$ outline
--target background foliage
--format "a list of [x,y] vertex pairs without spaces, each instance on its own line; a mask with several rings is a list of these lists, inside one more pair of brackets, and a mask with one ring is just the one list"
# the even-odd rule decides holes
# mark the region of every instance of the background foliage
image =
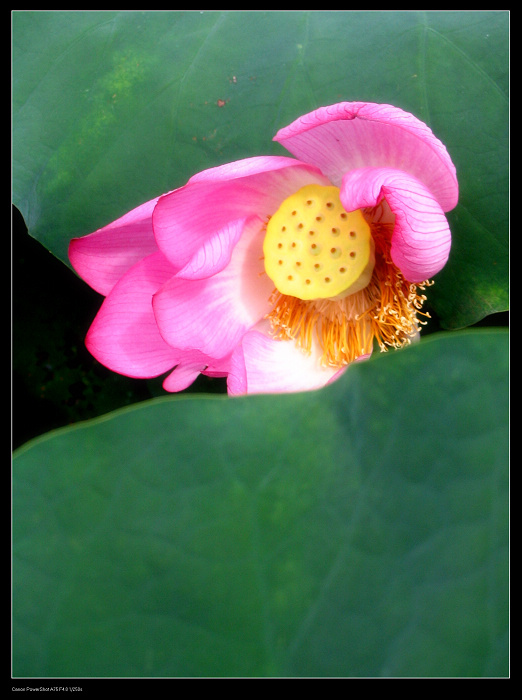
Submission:
[[[508,305],[508,16],[506,12],[188,12],[17,11],[13,13],[14,413],[14,476],[13,673],[18,676],[392,675],[507,675],[507,330],[458,330],[479,323],[502,325]],[[200,380],[187,395],[157,398],[162,381],[138,382],[108,373],[86,354],[82,339],[102,299],[74,276],[65,255],[70,238],[89,233],[150,198],[181,185],[196,171],[242,157],[285,152],[271,140],[277,129],[318,106],[343,100],[390,102],[425,120],[447,147],[457,167],[461,195],[457,208],[448,214],[453,235],[451,258],[428,295],[433,318],[424,341],[411,349],[372,358],[323,391],[291,396],[227,399],[221,382]]]

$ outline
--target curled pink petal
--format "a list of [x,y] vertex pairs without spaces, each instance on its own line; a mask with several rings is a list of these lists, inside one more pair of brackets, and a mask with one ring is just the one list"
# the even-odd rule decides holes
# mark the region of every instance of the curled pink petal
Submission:
[[230,362],[230,358],[226,357],[217,361],[202,355],[196,352],[189,352],[185,353],[179,353],[180,361],[173,371],[165,378],[162,385],[165,390],[171,392],[177,392],[182,391],[190,386],[197,378],[201,374],[211,377],[224,377],[228,374]]
[[455,208],[458,198],[458,186],[455,168],[444,145],[434,135],[428,126],[411,114],[393,106],[359,102],[344,102],[318,109],[301,117],[278,132],[274,138],[299,159],[318,166],[338,187],[344,174],[351,170],[366,167],[385,167],[399,169],[416,177],[430,190],[445,212]]
[[432,194],[419,180],[404,172],[387,168],[364,168],[348,172],[342,180],[341,200],[348,211],[378,205],[384,197],[395,218],[395,226],[392,239],[391,256],[394,263],[401,271],[407,280],[414,283],[421,282],[430,278],[440,271],[447,261],[451,245],[451,233],[444,212]]
[[152,297],[159,287],[173,275],[172,267],[161,253],[157,252],[141,260],[127,272],[114,287],[104,301],[88,332],[86,339],[86,347],[96,359],[111,370],[128,376],[145,378],[157,376],[170,369],[180,361],[182,354],[167,344],[160,334],[155,321],[152,306]]
[[109,293],[116,283],[135,263],[158,250],[152,227],[152,213],[157,202],[157,198],[139,206],[110,224],[84,237],[72,239],[69,246],[69,259],[76,272],[94,289],[105,296]]
[[302,186],[311,182],[322,184],[328,182],[315,167],[300,163],[291,158],[267,157],[246,160],[212,169],[196,176],[185,186],[160,198],[153,214],[154,233],[159,247],[178,271],[188,265],[194,265],[193,260],[199,249],[206,245],[211,238],[221,231],[229,230],[232,223],[255,215],[263,221],[276,210],[284,199]]
[[165,390],[169,392],[177,392],[182,391],[190,386],[204,370],[206,366],[203,362],[187,362],[179,364],[164,380],[162,385]]
[[298,392],[321,388],[346,369],[321,366],[320,353],[313,351],[311,355],[305,353],[292,341],[274,339],[260,330],[253,329],[246,334],[233,354],[228,379],[228,392],[232,395],[263,393]]
[[153,307],[157,324],[164,339],[171,345],[185,351],[196,350],[212,358],[222,358],[231,353],[246,331],[271,309],[268,301],[273,290],[273,284],[264,271],[262,256],[263,233],[260,222],[254,219],[245,228],[232,254],[229,264],[221,271],[206,279],[182,279],[176,275],[166,282],[154,297]]

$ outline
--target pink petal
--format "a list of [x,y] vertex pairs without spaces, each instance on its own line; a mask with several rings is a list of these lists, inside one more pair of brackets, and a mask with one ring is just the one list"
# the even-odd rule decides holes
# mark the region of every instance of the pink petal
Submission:
[[442,269],[447,261],[451,245],[451,234],[444,212],[430,191],[417,179],[401,171],[385,168],[365,168],[348,172],[342,180],[341,199],[344,207],[349,211],[365,207],[376,206],[384,197],[395,217],[395,226],[392,238],[391,255],[393,262],[401,271],[407,280],[414,283],[429,279]]
[[293,340],[275,340],[264,332],[254,329],[247,333],[233,355],[228,380],[228,391],[230,395],[265,393],[279,393],[305,391],[321,388],[342,374],[345,368],[323,368],[320,362],[320,354],[316,351],[309,355],[303,352]]
[[69,248],[69,258],[74,269],[90,286],[106,297],[116,283],[135,263],[154,252],[158,249],[154,238],[152,226],[152,212],[159,198],[157,198],[139,206],[110,224],[84,237],[72,239]]
[[138,263],[128,271],[114,287],[103,303],[87,334],[86,341],[87,348],[96,359],[111,370],[132,377],[154,377],[170,369],[183,359],[183,353],[169,346],[161,336],[156,324],[152,308],[152,298],[157,289],[174,274],[172,267],[160,252],[156,252]]
[[174,275],[153,298],[153,306],[156,319],[162,335],[168,344],[185,351],[196,350],[211,358],[222,358],[231,353],[246,331],[271,309],[268,300],[273,290],[273,284],[264,271],[262,256],[263,231],[259,220],[254,219],[245,229],[234,249],[230,262],[222,271],[207,279],[184,280]]
[[351,170],[366,167],[388,167],[402,170],[418,178],[433,194],[444,211],[449,211],[456,206],[458,198],[458,186],[455,168],[444,145],[435,137],[429,127],[411,114],[390,105],[356,102],[344,102],[318,109],[301,117],[277,133],[274,140],[279,142],[299,159],[317,166],[329,177],[334,184],[339,185],[344,174]]
[[262,174],[292,167],[296,165],[295,159],[284,156],[256,156],[227,163],[201,171],[192,176],[189,180],[189,184],[200,182],[209,182],[216,183],[222,181],[228,182],[228,181]]
[[197,378],[201,372],[205,369],[206,365],[203,362],[195,363],[186,362],[188,363],[178,365],[165,379],[162,385],[165,390],[169,392],[177,392],[182,391],[190,386]]
[[200,373],[210,377],[226,377],[230,367],[230,358],[229,356],[216,361],[206,357],[196,352],[182,353],[180,362],[173,371],[165,379],[162,386],[166,391],[173,392],[178,392],[183,390],[190,386],[197,378]]
[[[202,172],[192,178],[187,185],[160,198],[153,214],[154,233],[159,247],[178,271],[189,265],[191,277],[200,261],[194,262],[194,256],[203,255],[197,251],[207,244],[218,233],[222,244],[227,237],[231,243],[236,235],[229,235],[236,222],[255,215],[265,221],[279,206],[284,199],[304,185],[311,183],[328,184],[327,180],[313,167],[288,158],[277,157],[247,159]],[[203,257],[209,261],[208,270],[216,265],[215,256],[204,252]],[[223,251],[219,250],[216,258],[221,259]],[[228,231],[222,236],[220,232]]]
[[[244,218],[229,222],[204,242],[202,246],[198,248],[191,259],[177,274],[177,278],[190,279],[203,279],[211,276],[222,270],[230,261],[234,247],[242,234],[248,218]],[[256,221],[259,229],[262,225],[261,220],[256,217],[251,217],[251,221]]]

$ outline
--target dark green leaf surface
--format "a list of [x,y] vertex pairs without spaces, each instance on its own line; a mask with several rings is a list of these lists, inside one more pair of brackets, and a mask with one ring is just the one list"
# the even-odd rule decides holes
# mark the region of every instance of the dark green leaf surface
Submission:
[[508,557],[507,464],[508,332],[491,330],[439,334],[409,348],[353,365],[342,379],[321,391],[291,395],[244,397],[166,397],[46,435],[19,449],[14,458],[13,674],[20,677],[159,676],[507,676]]
[[508,12],[495,12],[249,12],[128,12],[15,11],[13,15],[13,195],[32,235],[65,262],[69,238],[90,233],[146,200],[179,186],[200,169],[245,157],[282,152],[271,140],[277,130],[304,113],[322,105],[345,100],[388,102],[407,110],[427,122],[446,145],[456,165],[461,193],[459,206],[449,215],[454,241],[450,260],[429,297],[444,327],[456,328],[472,324],[488,314],[507,309],[508,103]]

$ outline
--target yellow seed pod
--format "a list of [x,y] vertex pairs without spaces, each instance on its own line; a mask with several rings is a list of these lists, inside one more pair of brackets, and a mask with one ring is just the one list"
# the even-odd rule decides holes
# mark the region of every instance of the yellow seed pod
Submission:
[[375,262],[373,241],[370,228],[361,211],[346,212],[341,203],[338,188],[333,186],[307,185],[283,201],[268,222],[263,247],[265,270],[281,293],[305,300],[342,298],[367,286],[371,278]]

